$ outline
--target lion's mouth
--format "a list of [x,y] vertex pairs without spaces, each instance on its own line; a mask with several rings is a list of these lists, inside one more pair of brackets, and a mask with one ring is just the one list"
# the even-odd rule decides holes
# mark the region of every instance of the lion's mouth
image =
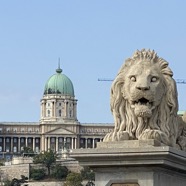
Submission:
[[133,106],[138,105],[144,105],[150,107],[148,108],[152,107],[153,104],[154,103],[145,98],[140,98],[140,99],[133,101],[132,104]]
[[153,102],[149,100],[146,98],[143,97],[137,100],[133,101],[132,102],[131,107],[133,108],[136,115],[140,117],[150,117],[152,113],[153,107],[154,109]]

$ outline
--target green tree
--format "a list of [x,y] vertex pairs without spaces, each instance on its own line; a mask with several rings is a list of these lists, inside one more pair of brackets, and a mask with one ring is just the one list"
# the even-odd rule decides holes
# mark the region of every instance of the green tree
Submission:
[[82,186],[81,181],[82,183],[82,177],[80,173],[79,173],[72,172],[68,174],[66,180],[66,184],[65,182],[64,186]]
[[43,152],[45,153],[41,153],[35,156],[33,160],[33,163],[37,164],[41,163],[42,164],[46,167],[48,171],[48,175],[50,176],[50,172],[51,166],[55,163],[57,158],[57,154],[55,153],[51,150],[47,151]]
[[6,180],[3,182],[4,186],[11,186],[11,181],[10,180]]
[[81,174],[84,181],[85,180],[94,181],[95,179],[95,174],[89,167],[85,167],[81,170]]
[[45,170],[43,169],[33,169],[32,167],[30,174],[30,178],[31,178],[35,180],[40,180],[44,178],[45,176]]
[[24,146],[22,151],[21,149],[21,153],[24,157],[25,155],[28,156],[34,156],[34,152],[31,147],[27,147],[25,146]]
[[66,178],[68,174],[68,170],[67,167],[63,166],[62,166],[59,164],[57,164],[57,165],[53,167],[52,172],[52,176],[57,179],[62,179]]

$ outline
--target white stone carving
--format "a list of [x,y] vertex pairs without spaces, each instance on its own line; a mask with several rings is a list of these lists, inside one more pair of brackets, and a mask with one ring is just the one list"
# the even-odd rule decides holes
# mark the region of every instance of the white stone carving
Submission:
[[176,82],[172,77],[173,73],[168,66],[168,62],[158,56],[154,51],[142,49],[141,51],[136,51],[133,56],[125,61],[113,83],[111,89],[111,101],[110,99],[111,110],[113,114],[115,125],[114,131],[107,134],[104,139],[105,142],[111,141],[134,140],[139,139],[143,140],[150,139],[154,139],[169,146],[178,147],[184,150],[186,149],[186,141],[183,133],[184,125],[185,125],[182,119],[177,114],[178,106]]

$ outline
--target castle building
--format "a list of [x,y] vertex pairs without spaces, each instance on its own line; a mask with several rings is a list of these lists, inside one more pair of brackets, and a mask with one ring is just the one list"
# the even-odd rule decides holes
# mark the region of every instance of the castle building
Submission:
[[0,155],[4,157],[9,157],[15,154],[20,154],[24,147],[28,147],[32,148],[34,152],[38,153],[50,149],[56,152],[60,152],[66,145],[68,149],[85,148],[95,148],[97,143],[102,140],[106,133],[113,131],[113,124],[107,123],[80,123],[77,118],[77,100],[75,97],[73,84],[69,78],[64,74],[59,66],[55,74],[50,77],[47,81],[44,88],[44,92],[41,101],[41,111],[40,120],[37,122],[0,122]]

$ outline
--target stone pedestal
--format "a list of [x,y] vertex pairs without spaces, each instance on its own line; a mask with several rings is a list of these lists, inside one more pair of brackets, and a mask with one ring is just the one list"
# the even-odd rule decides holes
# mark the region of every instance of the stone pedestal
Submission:
[[186,186],[186,152],[181,151],[167,146],[164,146],[160,143],[156,141],[152,140],[134,140],[136,141],[129,140],[131,141],[113,142],[102,142],[98,143],[98,147],[95,149],[73,149],[71,153],[71,157],[76,158],[82,166],[88,166],[95,171],[96,178],[96,186]]

